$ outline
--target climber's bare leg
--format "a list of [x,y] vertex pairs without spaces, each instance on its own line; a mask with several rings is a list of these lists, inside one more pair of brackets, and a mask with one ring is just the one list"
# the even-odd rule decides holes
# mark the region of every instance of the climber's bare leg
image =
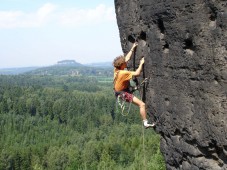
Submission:
[[135,96],[134,95],[133,100],[132,102],[140,108],[140,113],[142,120],[145,120],[146,118],[146,112],[145,103],[139,99]]

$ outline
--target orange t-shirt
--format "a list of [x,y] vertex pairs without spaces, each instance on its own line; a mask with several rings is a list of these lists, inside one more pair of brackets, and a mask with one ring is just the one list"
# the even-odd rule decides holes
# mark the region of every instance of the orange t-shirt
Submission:
[[124,90],[128,88],[130,84],[130,80],[132,77],[132,73],[131,71],[123,70],[119,70],[115,68],[114,71],[114,85],[115,91],[120,91]]

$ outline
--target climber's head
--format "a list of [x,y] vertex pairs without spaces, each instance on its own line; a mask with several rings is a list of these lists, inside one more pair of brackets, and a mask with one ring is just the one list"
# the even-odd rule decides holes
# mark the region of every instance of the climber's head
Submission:
[[126,68],[127,66],[126,61],[125,63],[125,58],[122,54],[121,56],[116,57],[113,62],[113,66],[118,69],[122,70]]

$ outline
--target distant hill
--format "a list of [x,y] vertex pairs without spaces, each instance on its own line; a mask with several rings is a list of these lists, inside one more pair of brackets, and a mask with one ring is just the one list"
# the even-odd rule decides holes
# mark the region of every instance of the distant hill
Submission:
[[96,63],[93,63],[85,64],[86,66],[97,67],[113,67],[112,64],[112,62],[100,62]]
[[53,65],[55,66],[44,67],[24,73],[24,74],[35,75],[51,75],[62,76],[66,75],[71,76],[108,76],[112,76],[113,72],[112,68],[108,67],[90,67],[82,65],[77,66],[75,65]]
[[41,67],[30,67],[18,68],[14,68],[0,69],[0,74],[5,75],[25,74],[30,75],[62,75],[79,76],[83,75],[90,76],[108,76],[112,75],[113,68],[112,67],[112,63],[110,62],[106,62],[94,63],[86,64],[84,65],[79,63],[74,60],[62,60],[57,62],[57,64],[51,66]]
[[22,67],[20,68],[6,68],[0,69],[0,75],[14,75],[26,73],[26,72],[34,70],[40,67]]
[[63,61],[58,61],[57,64],[59,66],[67,66],[65,65],[70,66],[68,65],[73,66],[83,66],[83,65],[79,63],[74,60],[61,60]]

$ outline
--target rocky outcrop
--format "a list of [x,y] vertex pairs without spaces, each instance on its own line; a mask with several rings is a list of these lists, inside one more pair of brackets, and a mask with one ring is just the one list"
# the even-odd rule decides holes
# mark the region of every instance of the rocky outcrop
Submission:
[[159,123],[157,124],[156,131],[161,134],[161,150],[165,158],[167,169],[203,170],[218,170],[227,169],[227,0],[221,0],[129,0],[115,0],[115,8],[120,35],[122,48],[125,53],[129,50],[133,42],[137,40],[139,44],[136,50],[135,55],[129,65],[131,70],[135,69],[138,65],[140,57],[145,55],[145,63],[143,73],[143,77],[149,78],[149,82],[144,88],[144,99],[147,105],[149,113],[153,112],[155,118],[159,118]]

